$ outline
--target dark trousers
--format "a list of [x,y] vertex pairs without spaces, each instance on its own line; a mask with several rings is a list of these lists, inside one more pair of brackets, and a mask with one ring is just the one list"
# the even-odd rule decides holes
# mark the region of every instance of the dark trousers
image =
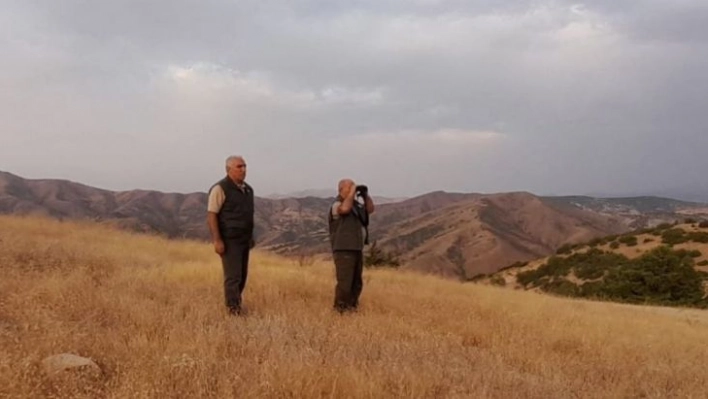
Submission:
[[250,246],[246,243],[230,241],[225,241],[225,253],[221,256],[224,276],[224,287],[225,303],[228,308],[239,311],[241,310],[242,295],[247,281]]
[[357,308],[359,300],[363,287],[363,281],[362,277],[363,271],[363,255],[362,251],[334,251],[333,255],[336,271],[336,281],[334,306],[338,311],[353,310]]

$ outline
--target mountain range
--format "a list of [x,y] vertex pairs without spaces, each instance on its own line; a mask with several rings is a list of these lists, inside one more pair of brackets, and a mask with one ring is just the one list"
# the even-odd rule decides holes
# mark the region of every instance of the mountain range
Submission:
[[[330,198],[337,192],[333,189],[307,189],[298,191],[281,194],[273,193],[275,194],[266,195],[265,198],[270,199],[302,198],[311,197],[326,198]],[[378,204],[382,204],[398,202],[408,199],[407,197],[392,197],[372,195],[372,199]]]
[[[526,261],[549,255],[564,244],[585,241],[610,234],[616,234],[696,215],[708,215],[708,205],[656,197],[600,198],[582,196],[546,197],[520,192],[487,194],[435,191],[419,196],[380,203],[371,218],[370,235],[378,248],[398,256],[405,268],[466,280],[482,273],[491,273],[518,261]],[[6,172],[0,172],[0,213],[42,215],[59,219],[81,219],[110,224],[128,230],[162,235],[172,238],[209,240],[206,220],[207,193],[166,193],[145,190],[109,191],[66,180],[48,179],[28,179]],[[333,197],[303,196],[282,198],[256,197],[256,237],[259,248],[287,255],[327,255],[329,247],[325,215]]]

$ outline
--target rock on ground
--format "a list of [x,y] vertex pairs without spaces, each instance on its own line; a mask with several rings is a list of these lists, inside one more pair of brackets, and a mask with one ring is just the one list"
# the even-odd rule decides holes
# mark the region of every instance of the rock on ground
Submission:
[[79,371],[83,373],[86,372],[91,375],[98,376],[101,374],[101,369],[95,362],[88,358],[66,353],[47,357],[42,362],[42,366],[44,370],[50,377],[66,371]]

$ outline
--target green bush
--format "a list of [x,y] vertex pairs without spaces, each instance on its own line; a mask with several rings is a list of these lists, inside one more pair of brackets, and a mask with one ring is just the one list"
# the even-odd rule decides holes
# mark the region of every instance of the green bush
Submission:
[[566,279],[561,277],[553,279],[546,283],[541,286],[541,290],[545,292],[566,296],[576,297],[580,295],[581,289],[577,285]]
[[595,281],[591,282],[586,282],[580,286],[580,294],[577,296],[588,298],[596,298],[599,292],[603,285],[603,281]]
[[704,260],[699,262],[695,265],[700,266],[708,266],[708,260]]
[[624,265],[624,267],[612,269],[603,281],[603,285],[597,293],[601,297],[633,303],[642,303],[662,305],[700,305],[703,301],[704,292],[702,284],[702,278],[693,266],[693,259],[689,256],[685,256],[665,246],[661,246]]
[[701,221],[698,225],[698,227],[703,228],[708,228],[708,220],[705,220]]
[[633,235],[631,236],[624,236],[620,237],[618,241],[623,244],[624,244],[629,247],[638,245],[637,237]]
[[[664,305],[683,305],[699,307],[708,307],[708,301],[703,299],[705,295],[702,283],[705,275],[694,270],[694,258],[702,256],[699,250],[675,250],[666,244],[653,249],[639,257],[631,260],[622,255],[593,248],[584,253],[575,253],[567,257],[550,257],[548,262],[537,269],[517,274],[517,281],[525,287],[537,287],[546,292],[570,296],[604,299],[622,302]],[[566,278],[571,272],[583,280],[592,280],[579,285],[571,282]]]
[[646,238],[642,241],[645,243],[647,243],[654,242],[655,240],[651,238]]
[[556,254],[570,254],[574,248],[575,247],[571,244],[564,244],[564,245],[557,249]]
[[484,273],[480,273],[470,277],[468,277],[466,281],[473,282],[479,281],[482,280],[488,276],[488,275]]
[[494,285],[501,286],[505,286],[506,284],[506,282],[504,278],[498,275],[495,275],[490,279],[490,283]]
[[594,238],[596,239],[592,239],[588,244],[591,248],[597,247],[597,246],[605,244],[607,242],[602,238]]
[[689,237],[686,235],[684,230],[679,228],[675,228],[667,230],[662,232],[662,243],[666,244],[671,246],[683,243],[688,241]]
[[511,264],[500,269],[499,268],[499,272],[515,268],[520,268],[526,266],[530,262],[526,261],[522,262],[523,261],[518,261]]
[[531,270],[523,272],[517,274],[516,278],[517,282],[523,286],[524,288],[528,288],[528,285],[531,284],[537,280],[537,279],[541,276],[536,273],[536,270]]
[[612,241],[614,242],[610,243],[610,248],[612,249],[616,249],[620,247],[620,243],[616,241]]
[[593,250],[581,255],[571,260],[573,269],[577,277],[583,279],[595,279],[603,277],[609,269],[619,267],[628,262],[628,259],[622,255],[610,252],[605,252],[598,250]]
[[690,232],[688,235],[688,240],[699,243],[708,243],[708,232]]
[[377,243],[375,240],[370,247],[368,252],[364,255],[364,267],[391,267],[396,268],[400,266],[400,261],[397,255],[390,252],[385,251],[378,247]]
[[690,250],[692,251],[688,251],[688,256],[692,257],[693,258],[697,258],[702,256],[702,255],[701,251],[697,250]]

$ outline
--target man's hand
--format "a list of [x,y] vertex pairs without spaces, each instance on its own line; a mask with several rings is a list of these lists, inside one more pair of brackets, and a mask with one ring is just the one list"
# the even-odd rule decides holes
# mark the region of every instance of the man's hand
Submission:
[[217,240],[215,241],[214,242],[214,248],[216,253],[220,255],[223,255],[225,252],[225,246],[223,240]]
[[356,188],[356,184],[350,180],[345,181],[347,182],[341,181],[347,186],[341,186],[340,194],[345,196],[340,204],[337,209],[337,213],[340,215],[344,215],[349,213],[353,206],[355,200]]

